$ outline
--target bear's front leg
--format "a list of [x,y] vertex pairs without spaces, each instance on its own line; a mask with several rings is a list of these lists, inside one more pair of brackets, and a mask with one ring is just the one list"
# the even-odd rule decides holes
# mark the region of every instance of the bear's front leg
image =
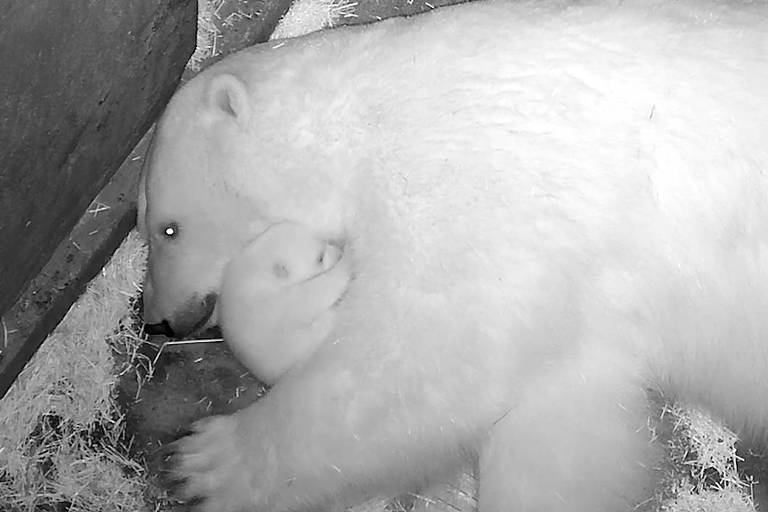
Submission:
[[206,511],[264,510],[273,511],[292,510],[334,502],[352,503],[373,495],[409,491],[425,481],[428,476],[449,469],[476,452],[479,440],[503,413],[500,347],[490,334],[439,304],[415,304],[402,301],[403,308],[372,308],[378,314],[361,317],[360,312],[340,311],[337,330],[304,366],[289,371],[263,399],[234,415],[205,420],[196,427],[196,433],[178,442],[176,476],[186,479],[180,491],[184,498],[202,498],[199,508]]

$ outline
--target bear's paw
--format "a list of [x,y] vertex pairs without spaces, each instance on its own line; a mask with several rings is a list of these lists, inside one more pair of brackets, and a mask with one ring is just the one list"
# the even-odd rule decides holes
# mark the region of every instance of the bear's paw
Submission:
[[197,421],[192,428],[192,433],[176,441],[173,446],[174,455],[171,460],[171,477],[179,482],[175,494],[180,499],[191,503],[194,510],[201,512],[234,512],[254,509],[258,500],[258,494],[253,485],[252,472],[255,466],[243,452],[243,441],[238,433],[238,415],[230,416],[214,416]]

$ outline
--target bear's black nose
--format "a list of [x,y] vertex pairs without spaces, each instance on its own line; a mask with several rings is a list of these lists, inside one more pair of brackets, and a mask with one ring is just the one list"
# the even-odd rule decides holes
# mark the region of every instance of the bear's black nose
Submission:
[[174,332],[167,320],[163,320],[162,322],[151,324],[144,324],[144,332],[149,335],[163,335],[170,338],[174,338]]

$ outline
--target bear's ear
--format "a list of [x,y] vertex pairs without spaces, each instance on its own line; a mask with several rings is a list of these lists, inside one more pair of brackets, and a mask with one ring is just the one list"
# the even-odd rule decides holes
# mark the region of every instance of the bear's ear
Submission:
[[227,74],[222,74],[214,77],[210,80],[206,92],[206,103],[209,111],[215,115],[228,116],[239,123],[244,123],[248,118],[250,114],[250,106],[248,92],[243,82],[233,75]]

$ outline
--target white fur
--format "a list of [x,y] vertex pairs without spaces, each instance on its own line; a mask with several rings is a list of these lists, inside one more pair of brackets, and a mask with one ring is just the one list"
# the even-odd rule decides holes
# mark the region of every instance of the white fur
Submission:
[[334,316],[333,306],[342,296],[351,277],[349,266],[337,246],[315,237],[303,226],[290,223],[280,223],[271,227],[247,246],[225,268],[219,303],[219,319],[225,340],[235,354],[253,374],[267,384],[272,384],[289,369],[307,359],[327,336],[333,324]]
[[[219,291],[221,270],[245,242],[277,220],[300,222],[321,238],[344,238],[355,277],[341,303],[329,338],[298,371],[286,373],[265,398],[235,415],[212,419],[180,444],[179,474],[188,478],[184,496],[206,496],[205,510],[290,510],[377,493],[408,490],[458,462],[480,457],[480,511],[612,511],[632,508],[654,483],[654,451],[648,444],[644,390],[650,386],[714,411],[751,440],[766,442],[768,379],[768,6],[765,2],[644,0],[563,2],[559,1],[485,2],[441,9],[421,17],[316,34],[303,39],[255,47],[226,59],[195,78],[174,98],[162,121],[147,180],[147,233],[173,218],[188,236],[169,241],[151,234],[149,316],[191,326],[201,296]],[[242,85],[207,92],[221,74],[232,74]],[[204,99],[222,95],[247,106],[234,112]]]

